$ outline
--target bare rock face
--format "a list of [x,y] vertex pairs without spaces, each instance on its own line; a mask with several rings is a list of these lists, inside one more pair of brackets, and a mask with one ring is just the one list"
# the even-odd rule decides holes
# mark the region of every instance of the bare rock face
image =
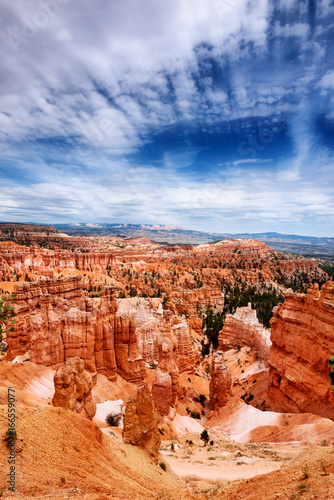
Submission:
[[231,374],[229,369],[224,363],[224,352],[220,351],[216,351],[213,356],[211,370],[211,377],[209,389],[210,393],[210,410],[216,410],[226,405],[230,396],[231,392]]
[[117,371],[122,377],[131,382],[138,383],[142,381],[145,375],[145,364],[139,351],[136,334],[136,323],[134,318],[126,318],[117,316],[115,323],[115,351],[116,355]]
[[118,373],[131,382],[139,382],[143,380],[142,361],[137,348],[133,324],[128,320],[121,323],[116,317],[117,305],[114,299],[112,287],[105,287],[102,296],[97,298],[89,298],[84,295],[81,285],[81,278],[76,276],[64,279],[18,284],[16,288],[17,295],[15,308],[16,316],[15,332],[8,332],[7,338],[8,348],[8,360],[12,361],[15,357],[21,355],[30,350],[31,354],[30,360],[35,363],[50,366],[62,364],[69,358],[77,356],[84,360],[85,369],[94,375],[100,373],[115,381]]
[[[167,310],[163,310],[161,300],[156,298],[152,299],[136,297],[137,298],[120,299],[116,300],[118,305],[117,318],[117,323],[121,325],[127,322],[130,326],[126,329],[135,331],[136,343],[138,349],[135,356],[141,356],[146,363],[151,364],[156,363],[159,357],[159,353],[161,341],[160,338],[163,333],[166,324],[171,324],[174,336],[177,346],[177,351],[175,357],[180,373],[186,372],[193,373],[197,360],[197,354],[194,348],[188,324],[185,317],[177,315]],[[135,353],[135,347],[131,352]],[[118,334],[116,344],[118,344]]]
[[256,311],[251,308],[251,303],[246,307],[237,308],[237,309],[234,315],[228,314],[225,321],[224,326],[219,335],[219,350],[224,351],[240,346],[245,346],[254,347],[257,351],[260,357],[267,365],[269,357],[269,351],[271,344],[270,336],[271,332],[260,324],[257,318]]
[[198,361],[192,340],[188,324],[184,316],[181,321],[177,320],[176,324],[173,325],[172,328],[173,335],[175,339],[177,347],[177,362],[178,368],[180,373],[193,373],[196,365]]
[[169,415],[170,407],[175,405],[179,387],[179,372],[175,358],[177,351],[177,346],[174,337],[172,333],[170,324],[165,324],[164,331],[160,339],[159,348],[159,361],[156,369],[152,387],[152,392],[156,410],[160,416]]
[[55,392],[52,402],[53,406],[59,407],[68,408],[91,420],[92,420],[96,412],[96,404],[93,399],[91,391],[93,387],[93,381],[92,377],[84,368],[84,361],[77,357],[69,358],[63,366],[59,367],[54,376]]
[[135,327],[138,349],[145,363],[152,364],[156,362],[159,354],[157,340],[164,324],[163,311],[160,299],[154,298],[149,298],[134,297],[136,298],[116,299],[118,306],[117,316],[121,318],[120,322],[129,319]]
[[313,413],[334,420],[334,397],[330,385],[328,360],[334,351],[334,282],[326,282],[319,293],[318,285],[312,285],[306,294],[287,293],[285,302],[274,308],[274,314],[271,321],[272,329],[271,339],[272,343],[269,360],[269,381],[268,394],[270,398],[269,402],[273,410],[296,413],[303,412]]
[[105,272],[107,266],[114,266],[116,261],[115,256],[110,253],[89,252],[87,253],[42,249],[38,246],[26,247],[13,244],[5,249],[3,243],[0,247],[0,258],[2,262],[20,274],[25,273],[29,273],[50,278],[56,278],[66,269],[74,271],[76,269],[84,271]]
[[154,462],[157,462],[159,448],[161,443],[160,434],[158,430],[158,424],[153,399],[150,391],[147,386],[141,386],[134,397],[130,397],[126,405],[124,420],[124,424],[122,436],[124,442],[140,447],[149,455]]

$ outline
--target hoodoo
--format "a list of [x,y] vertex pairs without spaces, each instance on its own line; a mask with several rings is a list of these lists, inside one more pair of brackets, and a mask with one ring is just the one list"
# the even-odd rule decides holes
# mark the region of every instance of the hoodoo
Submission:
[[55,392],[52,402],[53,406],[59,407],[68,408],[92,420],[96,412],[96,404],[93,399],[91,391],[93,387],[93,381],[92,377],[84,368],[84,361],[76,357],[74,358],[69,358],[63,366],[59,367],[54,376]]

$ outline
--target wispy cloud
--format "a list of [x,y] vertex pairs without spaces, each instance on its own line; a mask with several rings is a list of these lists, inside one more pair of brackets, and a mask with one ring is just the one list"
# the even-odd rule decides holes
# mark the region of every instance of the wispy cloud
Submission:
[[304,2],[260,0],[256,1],[152,0],[112,2],[80,0],[18,1],[1,5],[0,116],[0,179],[3,195],[0,202],[0,218],[11,220],[101,220],[173,223],[232,232],[252,227],[256,230],[273,228],[318,233],[333,231],[333,159],[334,81],[330,61],[334,54],[330,38],[333,9],[329,0],[318,1],[315,18]]

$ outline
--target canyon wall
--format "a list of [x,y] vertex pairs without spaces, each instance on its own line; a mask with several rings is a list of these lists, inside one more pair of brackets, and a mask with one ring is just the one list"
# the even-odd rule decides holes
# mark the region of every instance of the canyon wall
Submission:
[[242,240],[238,239],[225,239],[214,243],[204,244],[199,245],[194,248],[194,252],[199,253],[211,251],[219,252],[222,255],[235,255],[249,257],[253,258],[256,257],[260,257],[267,253],[269,254],[274,252],[271,248],[264,243],[256,240],[246,239]]
[[93,374],[100,373],[115,381],[117,373],[130,382],[139,383],[145,378],[145,362],[151,364],[158,361],[160,336],[167,322],[173,332],[176,342],[175,359],[180,372],[193,372],[197,354],[193,345],[188,325],[185,319],[174,315],[169,311],[163,311],[160,299],[135,298],[131,299],[114,299],[112,287],[104,287],[101,297],[89,298],[82,289],[81,277],[76,276],[68,278],[16,284],[15,312],[17,313],[15,331],[7,333],[8,355],[9,362],[30,350],[30,361],[47,366],[56,366],[62,364],[69,358],[77,356],[84,360],[86,370]]
[[139,351],[145,363],[152,364],[157,362],[159,355],[157,340],[164,323],[163,311],[161,301],[161,299],[155,298],[149,299],[147,298],[136,297],[124,299],[116,299],[118,307],[117,316],[121,318],[121,321],[125,321],[130,318],[132,323],[136,325],[136,334]]
[[256,311],[251,308],[251,303],[246,307],[241,307],[237,309],[234,315],[228,314],[225,321],[224,326],[219,335],[219,351],[225,351],[232,348],[248,346],[256,349],[260,358],[262,358],[267,365],[269,357],[269,350],[271,345],[270,334],[270,330],[264,328],[257,318]]
[[20,275],[24,273],[53,278],[58,276],[65,270],[75,270],[100,272],[105,271],[107,266],[114,266],[116,261],[115,257],[112,253],[91,252],[85,253],[83,252],[52,250],[43,249],[38,247],[26,247],[13,244],[10,242],[0,244],[0,264],[3,271],[8,271],[8,267]]
[[272,329],[271,337],[272,343],[269,360],[269,379],[268,394],[270,398],[269,402],[273,410],[288,412],[308,412],[329,418],[334,419],[334,397],[330,385],[328,359],[334,352],[334,282],[328,282],[322,286],[320,293],[317,285],[312,285],[306,294],[287,293],[285,302],[274,308],[274,314],[271,321]]
[[100,298],[89,298],[85,296],[81,286],[81,277],[70,277],[65,279],[48,280],[31,283],[20,283],[16,285],[16,293],[15,310],[17,314],[16,320],[15,331],[7,333],[8,352],[8,361],[30,350],[30,360],[35,363],[50,366],[62,364],[69,358],[77,356],[84,360],[85,369],[94,375],[98,372],[104,374],[111,380],[115,380],[118,371],[126,380],[133,382],[140,382],[143,378],[143,362],[137,351],[137,342],[130,321],[124,322],[116,316],[117,304],[113,297],[113,287],[105,287]]

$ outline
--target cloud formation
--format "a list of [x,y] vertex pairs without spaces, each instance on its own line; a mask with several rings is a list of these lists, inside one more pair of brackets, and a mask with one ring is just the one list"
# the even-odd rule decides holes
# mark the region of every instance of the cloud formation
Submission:
[[228,232],[273,230],[303,234],[333,235],[334,224],[333,133],[334,108],[333,52],[334,8],[329,0],[303,2],[263,0],[128,0],[121,1],[57,0],[18,1],[1,5],[1,48],[0,147],[1,219],[49,222],[68,221],[94,221],[180,224],[189,228]]

